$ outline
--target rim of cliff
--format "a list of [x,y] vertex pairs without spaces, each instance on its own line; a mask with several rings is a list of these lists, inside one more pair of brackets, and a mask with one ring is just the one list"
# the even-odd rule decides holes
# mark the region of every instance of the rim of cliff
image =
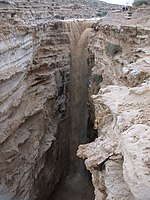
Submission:
[[129,10],[127,11],[121,11],[123,10],[115,11],[110,11],[107,15],[107,16],[100,20],[99,25],[113,25],[120,26],[124,25],[129,26],[140,26],[144,28],[149,29],[150,27],[150,6],[144,6],[136,7],[132,6],[134,7],[129,7]]

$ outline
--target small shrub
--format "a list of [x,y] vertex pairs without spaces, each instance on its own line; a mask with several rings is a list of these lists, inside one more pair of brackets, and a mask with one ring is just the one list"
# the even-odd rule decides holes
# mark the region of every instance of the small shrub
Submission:
[[103,80],[103,79],[102,75],[98,74],[94,74],[92,78],[93,79],[93,83],[94,82],[97,84],[101,83]]
[[109,56],[113,56],[118,53],[122,51],[122,49],[120,45],[115,44],[111,43],[107,43],[109,44],[105,47],[105,53]]
[[99,12],[95,15],[98,17],[102,17],[106,16],[108,12],[106,11],[102,11],[104,12]]
[[109,13],[107,11],[103,11],[102,14],[102,16],[105,16]]
[[98,17],[102,17],[102,13],[100,12],[95,15]]
[[61,16],[59,15],[55,15],[54,18],[57,19],[61,19]]
[[62,21],[63,20],[66,18],[63,16],[60,17]]

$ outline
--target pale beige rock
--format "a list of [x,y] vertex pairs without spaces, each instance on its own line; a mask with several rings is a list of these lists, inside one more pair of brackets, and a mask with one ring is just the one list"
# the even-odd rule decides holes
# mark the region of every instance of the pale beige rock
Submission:
[[150,188],[150,158],[150,126],[145,125],[141,124],[137,124],[132,126],[127,130],[128,131],[123,132],[120,142],[121,150],[124,157],[123,168],[123,170],[124,178],[129,187],[131,191],[134,195],[136,199],[143,200],[147,200],[150,198],[149,194]]
[[[95,55],[95,65],[92,71],[92,74],[101,74],[103,78],[103,81],[98,83],[100,88],[99,93],[92,96],[93,102],[95,109],[95,127],[98,131],[98,137],[94,142],[84,145],[79,146],[77,154],[80,157],[85,159],[85,164],[87,168],[92,174],[92,179],[95,190],[95,199],[98,200],[102,199],[113,200],[146,200],[150,199],[150,178],[149,163],[150,147],[149,143],[150,115],[150,88],[149,47],[150,45],[148,25],[144,22],[145,27],[132,25],[132,21],[127,23],[129,25],[121,25],[116,17],[111,23],[107,18],[99,24],[99,31],[91,36],[91,41],[90,48]],[[106,52],[106,47],[108,42],[120,45],[123,50],[114,55],[108,56]],[[139,18],[138,23],[142,23]],[[105,160],[105,167],[103,163]]]
[[[0,59],[0,153],[0,199],[5,200],[15,199],[19,200],[40,199],[44,199],[48,198],[54,187],[62,175],[67,169],[69,161],[69,154],[68,150],[69,140],[69,136],[67,126],[68,122],[69,82],[69,51],[69,38],[64,25],[60,23],[56,31],[54,22],[40,25],[38,24],[31,25],[27,20],[26,23],[19,22],[12,26],[13,20],[9,21],[8,17],[2,19],[1,29],[0,52],[1,52]],[[63,152],[60,151],[63,147]]]
[[[9,0],[7,6],[3,3],[0,15],[1,22],[0,29],[0,58],[1,62],[0,69],[0,182],[0,198],[3,200],[19,199],[20,200],[34,200],[48,199],[51,192],[63,173],[67,170],[67,166],[69,162],[69,117],[68,112],[69,108],[70,58],[69,40],[65,22],[51,22],[56,14],[67,16],[70,10],[70,15],[81,17],[83,9],[81,5],[70,4],[66,6],[67,2],[59,1],[64,4],[61,6],[45,1],[30,2],[24,1],[18,1],[18,7]],[[78,152],[78,156],[84,158],[87,169],[91,171],[92,175],[93,184],[95,188],[95,199],[142,200],[149,200],[149,137],[148,137],[150,122],[149,118],[150,114],[150,81],[149,79],[150,73],[149,69],[150,43],[149,17],[142,15],[142,19],[137,20],[134,16],[142,14],[142,9],[134,15],[132,22],[126,22],[124,18],[124,14],[120,14],[121,20],[114,14],[109,15],[98,25],[99,31],[94,33],[89,47],[95,56],[95,66],[92,73],[102,75],[103,81],[96,85],[95,91],[101,87],[98,95],[93,96],[93,102],[95,106],[95,127],[98,131],[99,137],[92,143],[80,146]],[[121,45],[122,50],[113,56],[107,56],[105,49],[108,42]],[[93,10],[89,7],[86,17],[91,17]],[[99,168],[105,160],[105,167]],[[150,14],[147,8],[146,16]],[[77,12],[71,12],[76,8]],[[113,22],[111,17],[115,18]]]

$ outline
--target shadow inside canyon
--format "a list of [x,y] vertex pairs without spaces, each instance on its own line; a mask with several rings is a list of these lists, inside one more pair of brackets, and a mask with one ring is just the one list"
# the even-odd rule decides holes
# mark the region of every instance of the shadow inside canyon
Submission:
[[94,189],[92,183],[92,182],[89,177],[86,176],[88,175],[79,174],[81,173],[75,173],[77,174],[73,174],[69,175],[56,186],[56,188],[49,199],[50,200],[94,200]]

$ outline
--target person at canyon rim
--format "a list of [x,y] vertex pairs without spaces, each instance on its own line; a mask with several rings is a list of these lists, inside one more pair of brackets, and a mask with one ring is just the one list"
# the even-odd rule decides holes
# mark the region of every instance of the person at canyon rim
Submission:
[[124,11],[128,11],[128,6],[123,6],[122,9]]

